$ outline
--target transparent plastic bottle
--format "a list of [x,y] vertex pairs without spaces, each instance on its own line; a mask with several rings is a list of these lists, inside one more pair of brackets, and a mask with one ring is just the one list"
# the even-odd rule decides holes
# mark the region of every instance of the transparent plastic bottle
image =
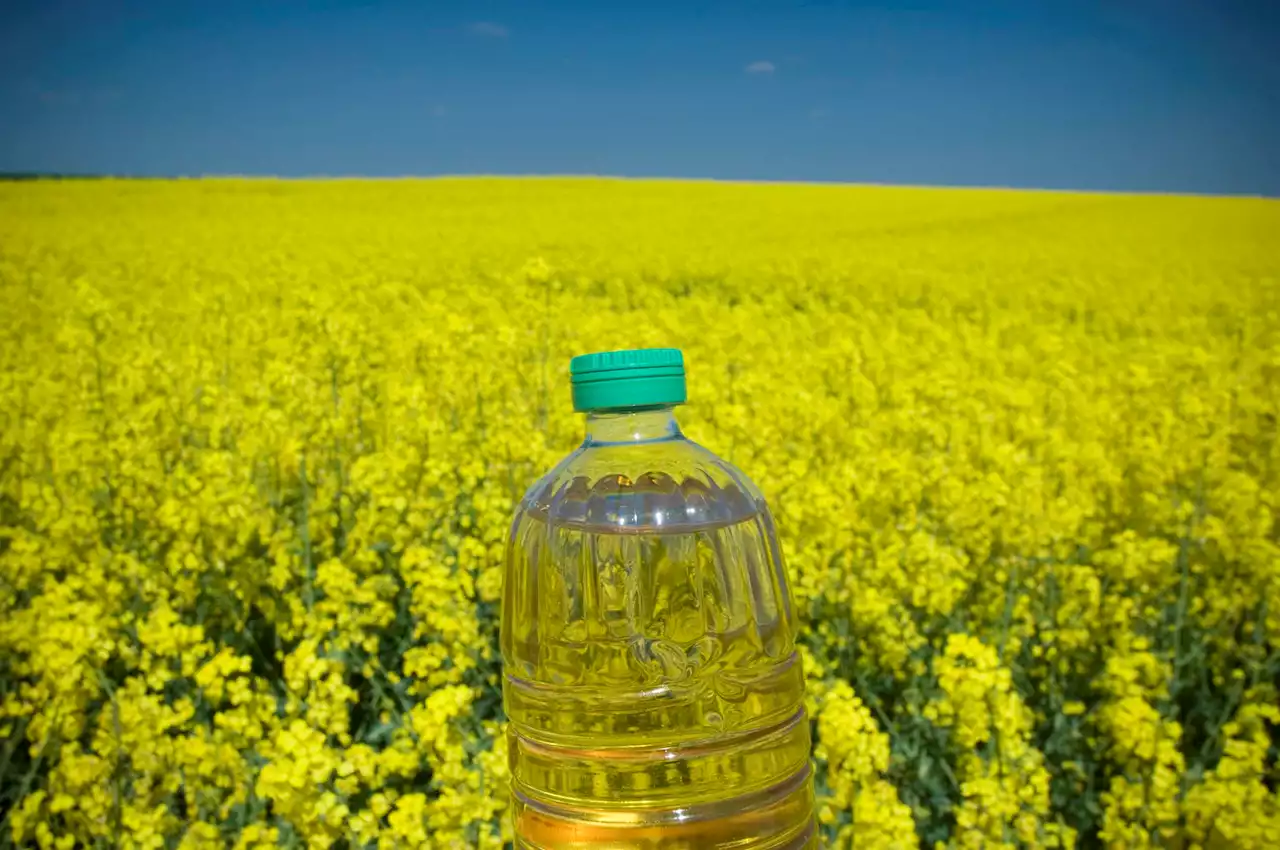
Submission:
[[809,725],[803,705],[804,678],[793,640],[790,595],[772,520],[760,492],[740,471],[682,435],[672,409],[685,400],[683,357],[677,349],[654,349],[585,355],[572,360],[575,408],[587,413],[586,441],[530,489],[517,509],[508,545],[501,637],[509,727],[516,847],[544,850],[676,850],[774,850],[815,847]]

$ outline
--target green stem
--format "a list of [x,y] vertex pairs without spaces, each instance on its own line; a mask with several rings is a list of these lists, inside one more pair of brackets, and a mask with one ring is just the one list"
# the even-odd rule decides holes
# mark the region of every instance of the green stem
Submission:
[[315,601],[314,590],[314,571],[312,553],[312,545],[309,529],[309,518],[310,490],[307,475],[305,454],[300,461],[300,480],[302,492],[299,521],[304,571],[304,590],[303,595],[304,603],[308,612],[312,610]]

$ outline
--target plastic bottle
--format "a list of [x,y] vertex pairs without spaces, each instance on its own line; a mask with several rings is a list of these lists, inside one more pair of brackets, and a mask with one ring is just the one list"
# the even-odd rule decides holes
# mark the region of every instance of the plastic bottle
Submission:
[[585,442],[530,489],[517,509],[508,545],[501,636],[510,742],[516,846],[541,850],[677,850],[772,850],[815,847],[809,725],[803,705],[804,679],[793,641],[791,601],[772,519],[759,491],[739,470],[683,436],[672,412],[686,398],[683,356],[677,349],[648,349],[583,355],[571,361],[575,409],[587,413]]

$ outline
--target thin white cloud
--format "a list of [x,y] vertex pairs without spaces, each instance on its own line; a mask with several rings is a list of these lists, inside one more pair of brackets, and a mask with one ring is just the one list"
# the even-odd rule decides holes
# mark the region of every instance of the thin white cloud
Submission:
[[771,74],[776,71],[776,67],[773,62],[765,60],[758,60],[747,65],[744,70],[749,74]]
[[81,99],[80,93],[74,90],[50,90],[42,89],[37,92],[37,96],[42,103],[53,105],[76,105]]
[[478,21],[469,25],[468,29],[474,35],[489,38],[507,38],[510,33],[509,29],[505,26],[496,23],[484,21]]
[[122,98],[120,89],[90,87],[82,89],[48,88],[34,84],[19,88],[25,96],[34,97],[46,105],[69,106],[81,104],[105,104],[114,102]]

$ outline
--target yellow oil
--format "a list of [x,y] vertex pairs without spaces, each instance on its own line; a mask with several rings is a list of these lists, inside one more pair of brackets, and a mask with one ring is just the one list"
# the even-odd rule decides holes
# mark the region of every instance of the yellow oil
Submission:
[[542,850],[630,850],[676,848],[755,850],[814,847],[809,724],[803,709],[803,673],[793,642],[789,599],[771,523],[763,506],[739,497],[737,515],[712,525],[624,527],[556,522],[534,507],[516,518],[509,549],[502,634],[517,846]]

